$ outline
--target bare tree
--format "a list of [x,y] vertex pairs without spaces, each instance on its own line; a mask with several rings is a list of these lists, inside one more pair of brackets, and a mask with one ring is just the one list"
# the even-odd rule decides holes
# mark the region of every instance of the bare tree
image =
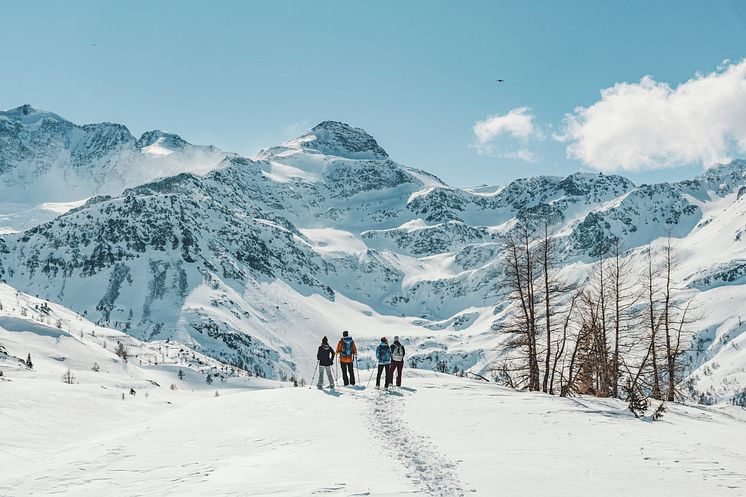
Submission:
[[[504,283],[502,287],[508,306],[506,317],[500,324],[500,330],[512,334],[507,346],[519,352],[491,370],[497,380],[509,386],[564,396],[575,394],[627,398],[636,414],[649,398],[674,401],[683,368],[681,358],[689,328],[693,321],[691,301],[684,300],[674,281],[677,260],[670,237],[659,260],[650,243],[642,253],[644,265],[634,266],[633,254],[624,252],[618,239],[613,239],[609,249],[600,246],[595,252],[597,258],[580,290],[564,283],[559,270],[559,254],[549,219],[523,216],[504,238],[503,263]],[[534,230],[537,220],[542,221],[538,230]]]
[[504,289],[510,309],[507,318],[501,325],[502,331],[513,334],[508,346],[521,351],[519,364],[504,365],[499,372],[500,379],[510,378],[510,383],[535,391],[554,393],[555,370],[560,360],[556,351],[564,346],[555,329],[564,320],[569,308],[573,288],[562,279],[559,272],[559,248],[552,230],[554,215],[546,205],[534,212],[521,215],[516,225],[504,239],[503,261]]
[[[538,304],[535,289],[535,279],[537,271],[537,263],[534,257],[530,229],[526,222],[519,222],[513,231],[506,236],[505,242],[504,259],[506,299],[512,304],[510,314],[502,326],[502,331],[512,334],[513,338],[509,341],[508,346],[524,351],[522,355],[527,373],[524,379],[528,389],[534,391],[539,390],[540,386],[536,339],[537,332],[536,309]],[[519,381],[520,385],[525,382]]]
[[611,247],[611,269],[610,278],[611,296],[613,300],[612,307],[613,316],[612,321],[614,339],[611,366],[612,395],[618,398],[620,394],[620,376],[622,369],[622,354],[629,345],[625,347],[622,334],[637,317],[635,309],[640,297],[639,286],[639,279],[633,276],[629,258],[624,258],[620,240],[616,236]]
[[677,301],[677,289],[672,278],[672,272],[679,262],[670,234],[663,249],[663,270],[664,276],[663,305],[661,317],[662,326],[665,338],[666,370],[667,389],[666,396],[666,401],[674,401],[681,367],[679,363],[679,359],[683,352],[681,346],[687,327],[695,321],[692,314],[692,299],[688,300],[682,308]]
[[569,311],[563,308],[562,297],[572,290],[571,286],[561,280],[557,274],[558,258],[558,253],[555,235],[549,230],[553,220],[547,212],[542,218],[542,239],[539,245],[540,264],[542,276],[545,330],[544,372],[542,386],[542,391],[546,393],[553,393],[553,380],[556,361],[552,364],[553,326],[553,317],[559,317],[564,310],[569,314],[574,304],[574,297]]
[[593,367],[596,379],[596,395],[605,397],[610,395],[611,389],[611,379],[609,345],[607,327],[608,302],[607,297],[609,284],[608,279],[607,263],[603,257],[607,252],[605,247],[595,266],[597,279],[595,319],[592,323],[593,351],[592,357],[596,364]]

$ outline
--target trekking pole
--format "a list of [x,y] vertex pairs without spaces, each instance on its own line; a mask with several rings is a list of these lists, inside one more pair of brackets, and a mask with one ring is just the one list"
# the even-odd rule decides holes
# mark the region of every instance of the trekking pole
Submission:
[[339,364],[339,360],[337,357],[336,361],[335,378],[335,382],[338,382],[339,378],[339,370],[340,366]]
[[321,361],[317,360],[317,363],[312,376],[311,381],[309,385],[309,389],[313,388],[312,387],[314,378],[320,362]]
[[359,382],[361,379],[360,375],[358,359],[356,354],[354,358],[355,362],[355,367],[357,371],[357,378]]
[[[372,379],[373,374],[376,368],[375,368],[375,367],[371,369],[371,373],[369,377],[369,379],[367,383],[366,388],[370,386],[369,385]],[[376,362],[376,367],[377,367],[378,364]]]

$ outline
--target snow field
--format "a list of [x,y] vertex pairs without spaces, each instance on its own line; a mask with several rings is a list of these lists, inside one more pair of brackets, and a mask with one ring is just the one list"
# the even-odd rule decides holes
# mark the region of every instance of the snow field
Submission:
[[462,479],[480,495],[523,496],[622,496],[645,495],[668,496],[744,496],[746,490],[746,410],[732,406],[713,408],[691,405],[667,404],[667,412],[660,421],[635,419],[623,402],[611,399],[551,397],[540,393],[518,392],[491,384],[439,375],[433,378],[409,379],[417,390],[407,398],[403,419],[429,435],[431,442],[458,464]]
[[[254,390],[221,390],[218,398],[209,391],[176,391],[153,388],[147,400],[141,393],[124,401],[93,385],[68,385],[39,378],[2,383],[3,392],[24,401],[2,405],[2,418],[12,422],[0,458],[0,495],[96,495],[119,496],[154,495],[299,496],[322,495],[357,496],[575,496],[579,495],[742,496],[746,487],[746,413],[737,407],[670,406],[662,421],[636,420],[621,402],[586,398],[568,399],[512,391],[492,384],[410,369],[406,371],[403,388],[387,392],[361,386],[319,391],[315,387]],[[24,396],[33,380],[35,393]],[[367,381],[368,371],[361,370],[361,380]]]

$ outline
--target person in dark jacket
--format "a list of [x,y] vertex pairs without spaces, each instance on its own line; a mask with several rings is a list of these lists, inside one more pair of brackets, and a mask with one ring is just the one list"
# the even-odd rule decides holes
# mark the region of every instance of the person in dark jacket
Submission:
[[391,351],[386,337],[382,337],[380,343],[376,349],[376,359],[378,363],[378,368],[376,380],[376,388],[380,388],[380,381],[382,372],[385,372],[385,388],[389,387],[391,383],[391,371],[390,367],[391,359]]
[[391,351],[391,367],[390,365],[392,381],[391,382],[393,385],[393,377],[395,372],[397,373],[396,384],[399,388],[401,385],[402,375],[404,362],[405,350],[404,346],[400,342],[398,336],[395,336],[393,342],[390,347]]
[[329,346],[328,339],[325,335],[322,339],[322,343],[317,352],[317,359],[319,362],[319,376],[317,386],[318,390],[323,388],[323,377],[325,371],[328,378],[330,389],[334,389],[334,381],[332,371],[332,367],[334,363],[335,351]]

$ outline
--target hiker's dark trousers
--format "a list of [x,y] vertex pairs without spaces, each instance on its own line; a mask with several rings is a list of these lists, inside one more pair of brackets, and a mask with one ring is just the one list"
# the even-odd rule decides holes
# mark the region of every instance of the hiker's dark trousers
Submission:
[[342,372],[343,382],[346,387],[348,384],[355,385],[356,384],[354,371],[353,362],[346,363],[340,361],[340,364]]
[[403,366],[404,360],[400,361],[392,360],[390,368],[390,374],[392,378],[390,383],[393,383],[393,377],[395,372],[397,372],[396,383],[397,386],[401,386],[402,374],[403,370]]
[[389,387],[391,383],[391,377],[392,379],[390,364],[385,364],[383,365],[379,364],[377,373],[376,382],[376,387],[380,387],[380,381],[382,372],[385,372],[385,388]]

